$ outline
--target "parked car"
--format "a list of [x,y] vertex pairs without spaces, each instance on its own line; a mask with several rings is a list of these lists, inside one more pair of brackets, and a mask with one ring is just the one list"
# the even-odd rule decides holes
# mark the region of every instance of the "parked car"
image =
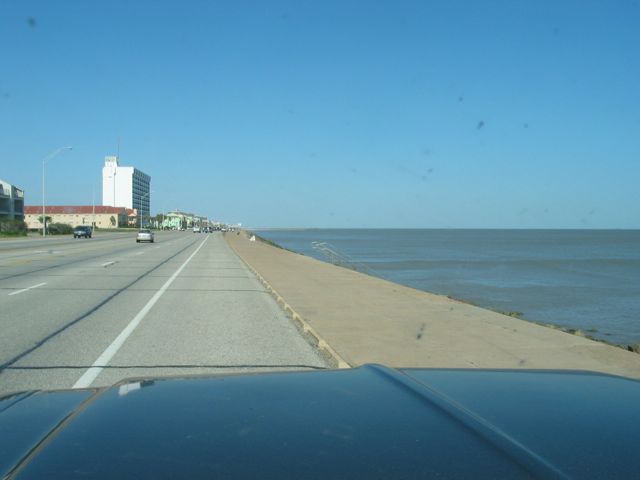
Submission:
[[91,227],[87,226],[78,226],[74,229],[73,234],[74,238],[81,238],[79,237],[87,238],[91,238],[92,236],[92,232]]
[[142,229],[137,233],[136,242],[138,243],[146,241],[147,242],[154,243],[154,235],[152,231],[148,229]]

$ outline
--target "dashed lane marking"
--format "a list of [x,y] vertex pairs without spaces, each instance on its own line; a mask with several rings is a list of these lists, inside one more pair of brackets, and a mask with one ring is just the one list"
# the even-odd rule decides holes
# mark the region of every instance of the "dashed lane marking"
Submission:
[[8,294],[10,296],[19,294],[37,288],[41,286],[46,285],[46,282],[44,282],[39,284],[22,289],[12,292]]
[[96,360],[92,365],[75,383],[72,388],[76,389],[89,387],[103,369],[112,359],[138,325],[186,266],[208,240],[207,236],[196,249],[153,296],[147,303],[129,323],[109,346],[104,351]]

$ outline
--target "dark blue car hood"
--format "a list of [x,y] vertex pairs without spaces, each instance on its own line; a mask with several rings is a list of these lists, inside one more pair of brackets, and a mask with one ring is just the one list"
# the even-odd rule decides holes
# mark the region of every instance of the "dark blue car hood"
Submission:
[[323,478],[500,478],[543,477],[607,478],[636,477],[640,471],[640,382],[613,376],[583,372],[407,369],[395,370],[375,365],[348,370],[129,381],[104,389],[22,393],[0,399],[0,475],[12,478]]

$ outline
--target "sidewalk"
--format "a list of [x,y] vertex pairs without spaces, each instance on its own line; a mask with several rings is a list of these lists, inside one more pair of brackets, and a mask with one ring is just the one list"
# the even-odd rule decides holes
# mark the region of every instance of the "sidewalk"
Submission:
[[352,367],[367,363],[379,363],[394,367],[496,368],[559,369],[591,370],[636,378],[640,378],[640,355],[615,347],[514,318],[491,311],[373,277],[271,246],[259,241],[252,242],[243,233],[226,233],[225,238],[234,251],[251,267],[260,274],[297,314],[301,317]]

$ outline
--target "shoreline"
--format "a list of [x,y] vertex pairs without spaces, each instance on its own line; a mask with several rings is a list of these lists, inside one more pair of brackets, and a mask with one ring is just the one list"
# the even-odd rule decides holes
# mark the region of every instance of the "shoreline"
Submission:
[[325,230],[385,230],[485,230],[492,231],[497,230],[506,231],[510,230],[525,231],[597,231],[640,231],[640,228],[595,228],[573,227],[558,228],[556,227],[243,227],[241,229],[249,232],[278,230],[283,231]]
[[[549,322],[545,322],[529,319],[523,317],[524,313],[516,311],[504,311],[496,309],[449,295],[444,295],[449,299],[481,308],[537,325],[580,337],[594,341],[603,343],[610,346],[616,347],[629,352],[640,353],[640,343],[634,344],[615,343],[598,337],[593,336],[586,332],[592,332],[589,330],[585,331],[568,327],[562,325]],[[422,291],[432,293],[425,290]]]
[[[365,270],[359,269],[355,266],[333,263],[321,258],[310,256],[302,252],[290,249],[264,237],[252,230],[246,230],[263,242],[274,247],[282,249],[296,254],[310,257],[327,264],[349,269],[407,287],[412,288],[434,295],[443,296],[455,301],[484,309],[534,324],[602,343],[635,353],[640,353],[640,342],[632,343],[615,342],[592,334],[599,331],[594,328],[586,329],[570,327],[551,321],[544,321],[533,318],[525,318],[526,313],[519,311],[504,310],[490,306],[481,302],[469,300],[465,298],[445,293],[437,293],[424,289],[403,283],[397,282],[391,279],[376,274],[370,269]],[[302,229],[274,229],[271,230],[319,230],[314,228]],[[377,230],[375,229],[329,229],[332,230]],[[479,229],[482,230],[515,230],[513,229]],[[415,230],[444,230],[442,229],[412,229]],[[575,229],[545,229],[548,230],[577,230]],[[597,229],[580,229],[587,231],[593,231]],[[413,230],[397,228],[391,230]],[[456,229],[459,230],[479,230],[477,229]],[[541,229],[522,229],[525,230],[543,230]],[[618,230],[636,230],[634,229],[615,229]]]
[[517,369],[555,369],[595,371],[640,379],[640,356],[624,349],[506,315],[448,298],[408,287],[346,268],[339,267],[257,240],[251,243],[246,231],[225,235],[226,242],[246,264],[263,279],[269,292],[276,296],[282,308],[297,322],[297,316],[318,335],[317,345],[327,345],[351,367],[368,363],[378,363],[394,367]]

